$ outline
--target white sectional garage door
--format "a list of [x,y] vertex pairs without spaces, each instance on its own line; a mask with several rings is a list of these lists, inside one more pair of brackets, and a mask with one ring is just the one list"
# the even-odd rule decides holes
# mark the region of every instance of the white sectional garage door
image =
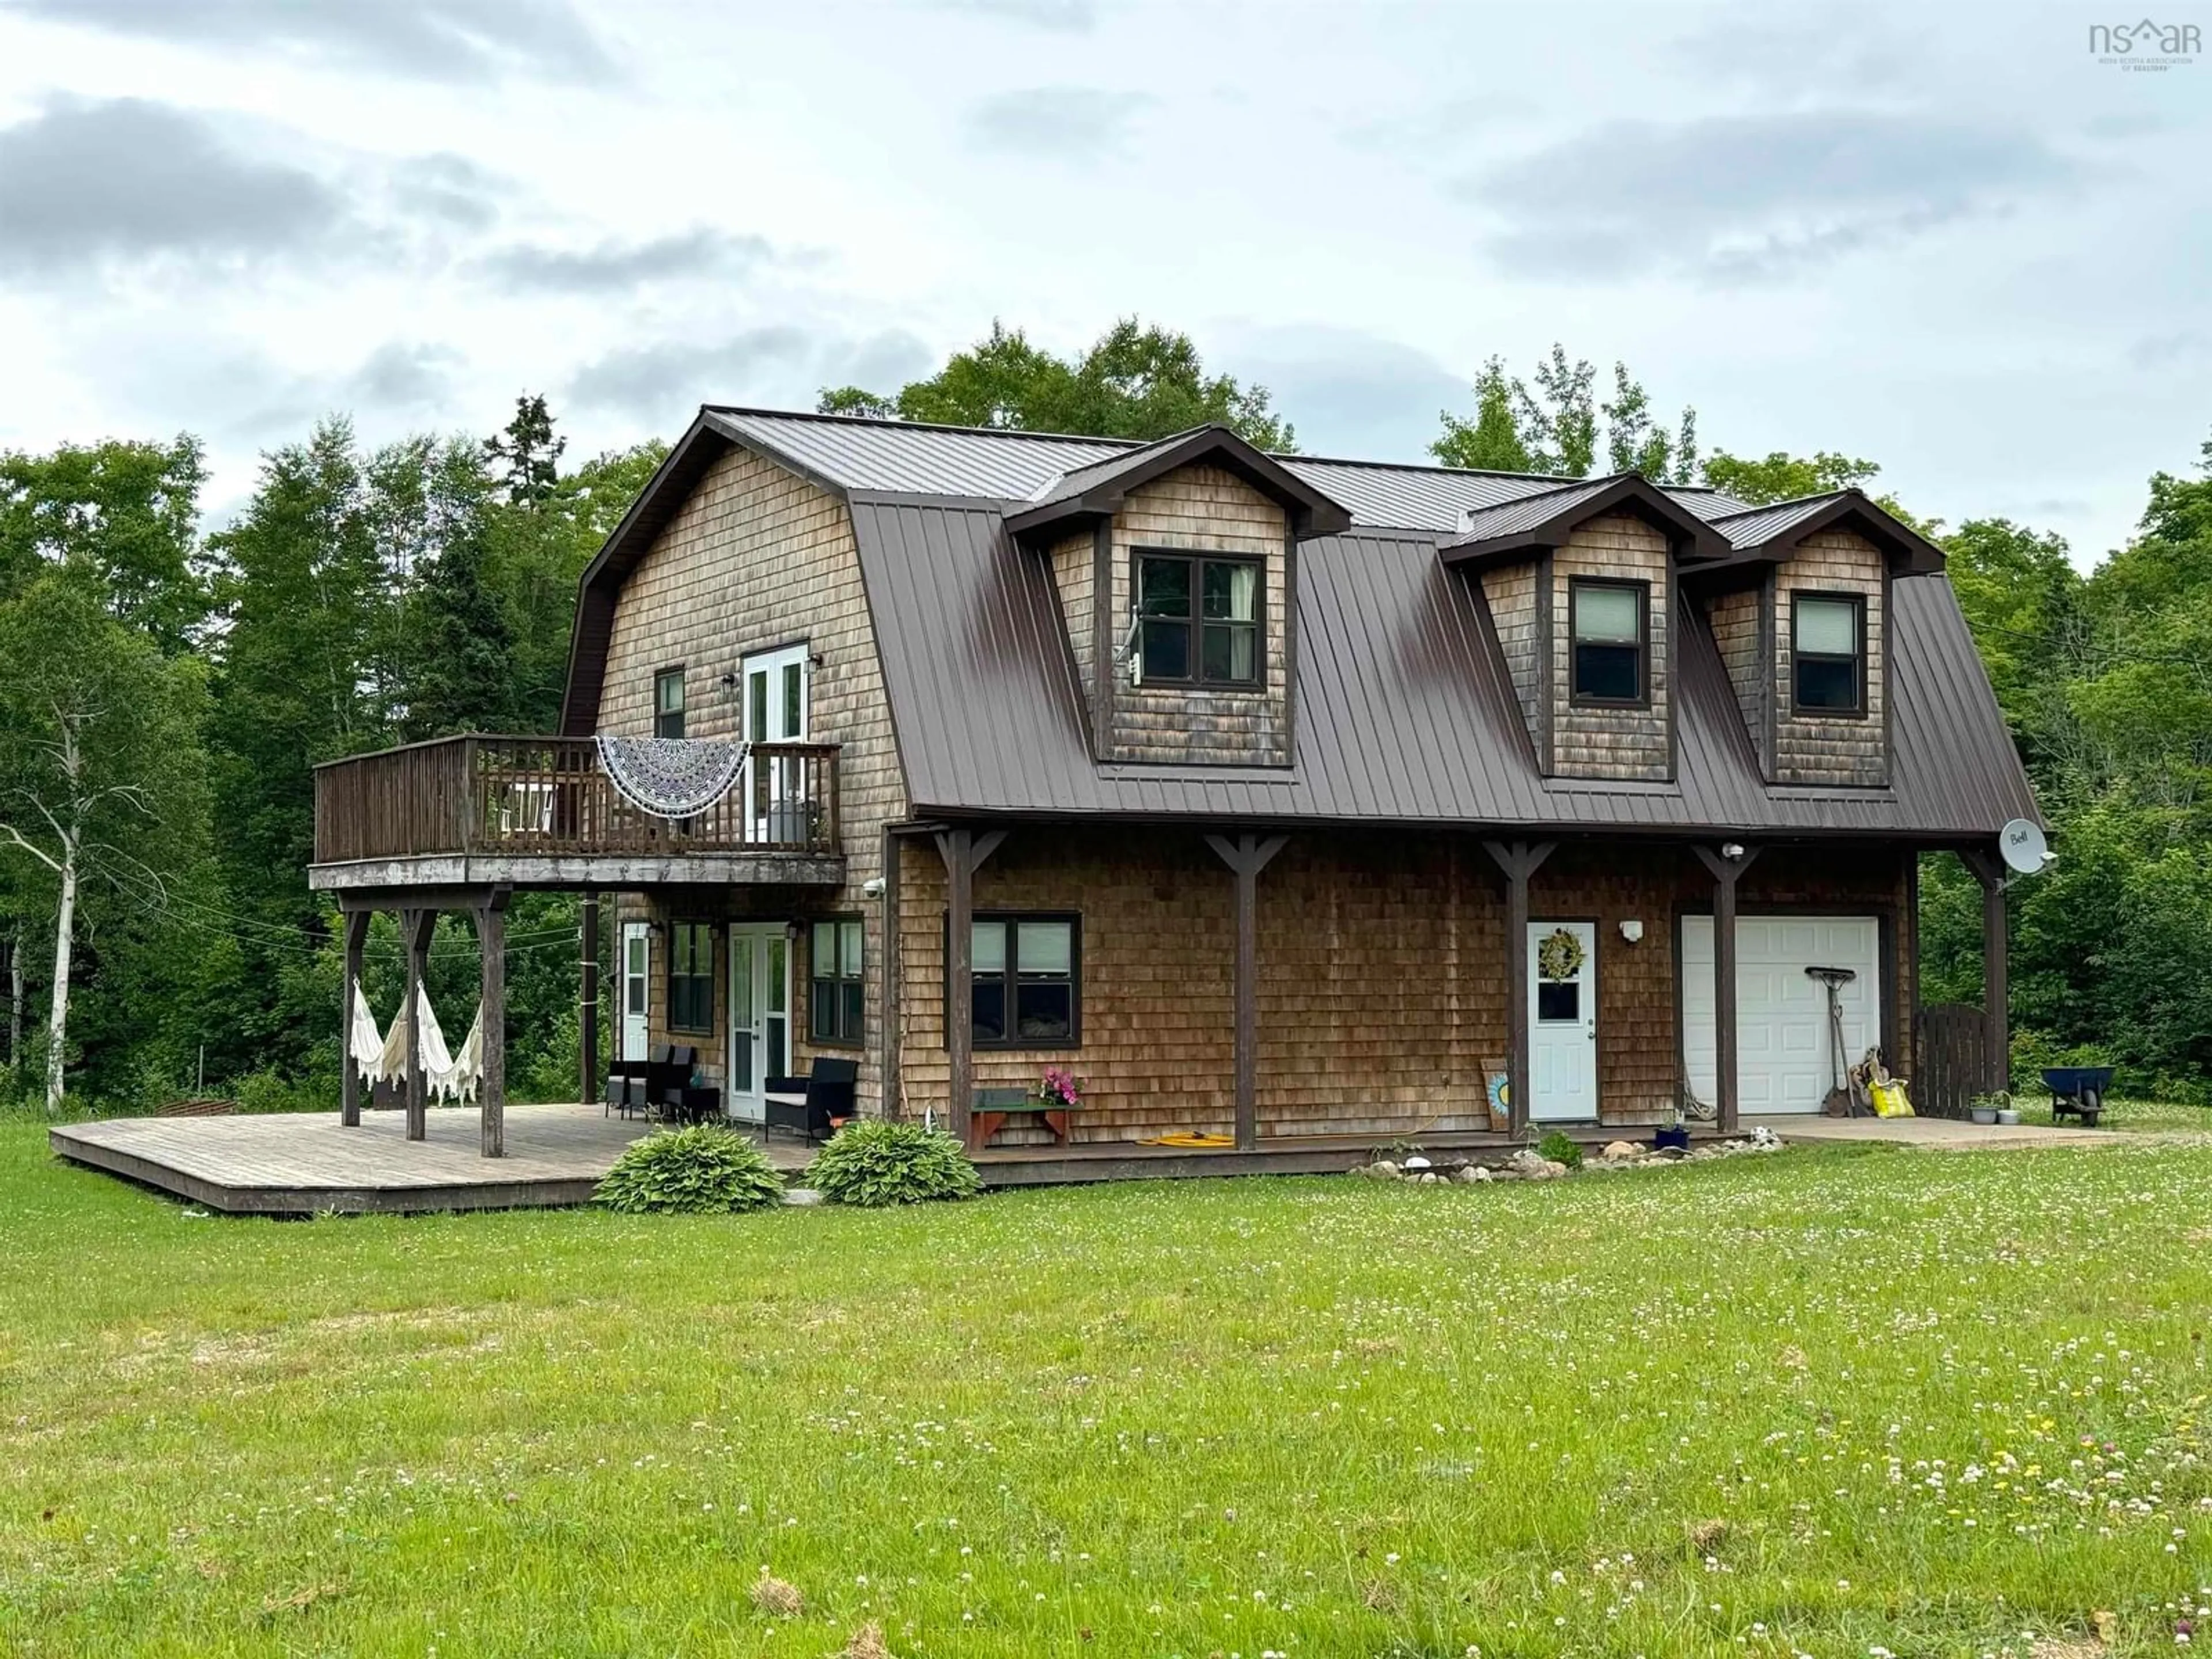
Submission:
[[[1834,1078],[1828,1030],[1826,988],[1803,972],[1808,964],[1851,969],[1857,977],[1840,992],[1847,1064],[1880,1039],[1879,924],[1875,917],[1741,916],[1737,923],[1740,1109],[1744,1115],[1817,1112]],[[1712,917],[1692,915],[1682,918],[1683,1028],[1686,1062],[1692,1089],[1707,1103],[1717,1101]]]

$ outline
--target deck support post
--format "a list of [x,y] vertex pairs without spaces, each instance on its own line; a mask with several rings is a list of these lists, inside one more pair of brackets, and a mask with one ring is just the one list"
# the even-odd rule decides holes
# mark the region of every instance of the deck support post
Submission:
[[1529,1123],[1530,1088],[1529,967],[1528,942],[1530,878],[1554,850],[1555,842],[1485,842],[1484,847],[1507,879],[1506,927],[1509,1133],[1516,1138],[1525,1136]]
[[599,1094],[599,1021],[600,934],[599,898],[596,890],[585,889],[580,899],[580,1103],[589,1105]]
[[898,835],[887,824],[880,836],[881,872],[884,884],[880,908],[879,945],[876,947],[880,995],[878,1024],[880,1113],[884,1119],[894,1121],[902,1116],[901,1055],[901,884],[903,845]]
[[1714,933],[1717,1127],[1724,1136],[1738,1130],[1740,1111],[1737,973],[1737,883],[1742,873],[1757,857],[1759,849],[1729,843],[1718,851],[1694,843],[1691,849],[1715,879]]
[[407,1025],[405,1094],[405,1139],[420,1142],[427,1138],[427,1081],[423,1074],[418,1012],[423,995],[422,986],[427,969],[427,957],[438,914],[434,908],[406,908],[401,911],[403,940],[406,961],[405,989],[403,1006]]
[[1962,850],[1961,858],[1980,883],[1983,892],[1983,939],[1984,966],[1984,1089],[1991,1093],[2008,1091],[2010,1079],[2008,1019],[2008,928],[2004,889],[2008,869],[1999,855],[1984,848]]
[[343,962],[342,991],[343,1018],[341,1046],[341,1124],[347,1127],[359,1127],[361,1107],[361,1075],[352,1054],[355,1010],[360,990],[364,947],[372,917],[368,912],[349,912],[340,917],[343,931]]
[[978,835],[965,827],[939,831],[933,837],[948,875],[947,992],[945,1020],[949,1065],[948,1127],[953,1136],[971,1151],[973,1091],[972,965],[973,883],[975,873],[1004,841],[1006,830],[992,830]]
[[505,1022],[506,1018],[505,975],[507,890],[497,888],[475,912],[481,957],[479,1023],[482,1073],[479,1094],[481,1155],[488,1158],[504,1157]]
[[1235,891],[1234,1042],[1234,1124],[1236,1146],[1240,1151],[1256,1148],[1257,1016],[1257,949],[1256,883],[1259,874],[1285,846],[1287,836],[1245,834],[1235,837],[1208,834],[1205,841],[1233,873]]

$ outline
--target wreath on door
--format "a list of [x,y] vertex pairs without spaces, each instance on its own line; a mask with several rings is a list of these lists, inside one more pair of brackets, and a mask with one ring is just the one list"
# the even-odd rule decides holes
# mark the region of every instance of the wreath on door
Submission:
[[1539,975],[1545,981],[1557,982],[1575,979],[1580,973],[1586,961],[1586,951],[1578,937],[1568,929],[1560,927],[1540,941],[1536,955]]

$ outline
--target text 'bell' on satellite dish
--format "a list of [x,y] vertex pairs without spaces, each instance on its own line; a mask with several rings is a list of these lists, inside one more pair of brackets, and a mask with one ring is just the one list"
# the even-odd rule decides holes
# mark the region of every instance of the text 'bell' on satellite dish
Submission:
[[2001,855],[2008,867],[2020,873],[2034,873],[2044,868],[2055,857],[2049,850],[2044,832],[2035,823],[2021,817],[2008,821],[1999,833]]

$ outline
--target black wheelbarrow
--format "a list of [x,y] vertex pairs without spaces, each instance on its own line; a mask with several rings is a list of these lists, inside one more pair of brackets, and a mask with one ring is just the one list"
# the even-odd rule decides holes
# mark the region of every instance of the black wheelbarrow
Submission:
[[2087,1127],[2097,1125],[2113,1074],[2112,1067],[2062,1067],[2044,1069],[2041,1076],[2051,1093],[2054,1123],[2062,1115],[2077,1115]]

